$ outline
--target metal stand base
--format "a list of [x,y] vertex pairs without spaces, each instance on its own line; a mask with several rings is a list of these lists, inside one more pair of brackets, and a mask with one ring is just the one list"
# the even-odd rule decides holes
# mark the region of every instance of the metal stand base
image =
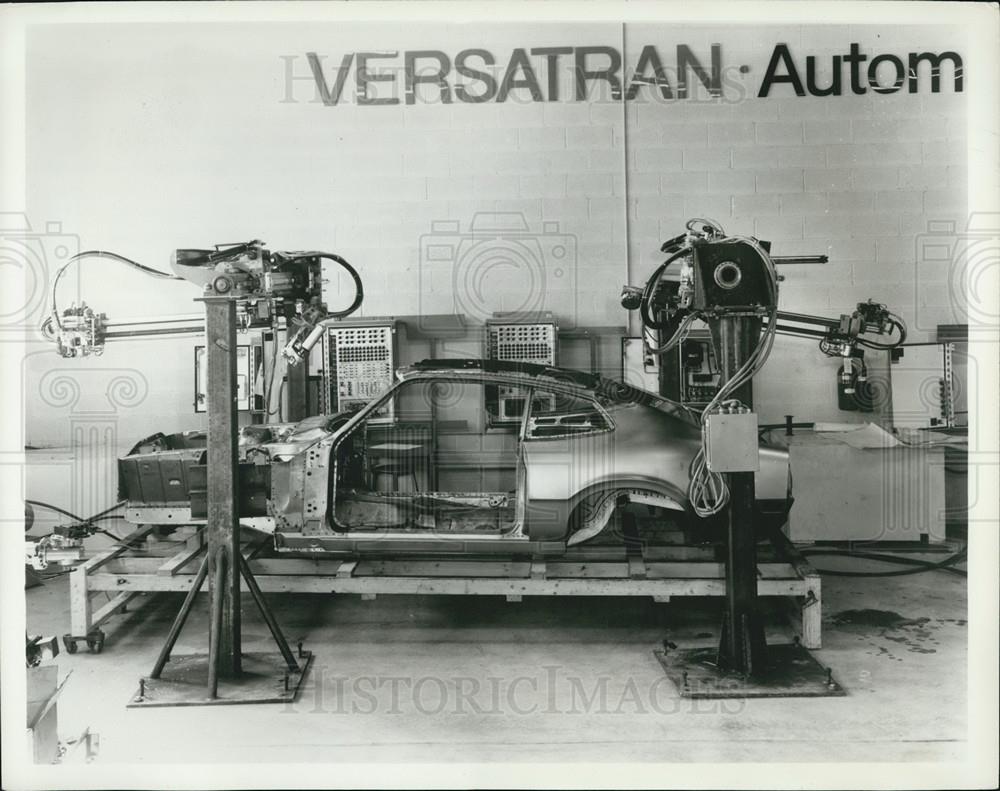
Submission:
[[700,699],[782,697],[814,697],[843,696],[847,693],[832,677],[832,671],[822,666],[800,643],[791,644],[767,645],[767,666],[747,678],[738,673],[723,671],[716,665],[718,651],[715,647],[654,652],[669,679],[674,683],[682,697]]
[[138,691],[126,706],[131,708],[200,705],[223,705],[292,702],[296,700],[302,682],[312,663],[313,655],[309,650],[299,653],[299,668],[290,670],[280,652],[252,652],[242,654],[242,671],[238,676],[228,677],[220,676],[218,682],[218,697],[207,697],[209,657],[203,654],[172,657],[160,678],[142,678]]

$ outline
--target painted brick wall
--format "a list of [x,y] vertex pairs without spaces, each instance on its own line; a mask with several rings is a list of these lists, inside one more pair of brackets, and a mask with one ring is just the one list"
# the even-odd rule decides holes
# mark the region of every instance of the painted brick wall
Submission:
[[[724,62],[734,69],[722,100],[713,100],[704,92],[693,99],[666,101],[649,89],[628,110],[626,128],[629,172],[629,254],[632,282],[642,281],[661,261],[657,242],[682,232],[686,218],[701,216],[718,220],[727,231],[771,240],[774,254],[829,254],[827,265],[782,267],[781,309],[836,317],[869,297],[884,302],[908,321],[912,340],[933,340],[936,324],[962,321],[943,269],[918,268],[920,238],[931,221],[964,224],[967,213],[965,94],[955,95],[947,77],[943,92],[933,95],[926,83],[918,93],[852,95],[845,65],[844,96],[797,97],[789,85],[776,85],[766,98],[756,96],[775,43],[787,43],[805,80],[805,52],[817,57],[817,85],[831,85],[832,56],[846,54],[854,41],[869,58],[885,52],[905,58],[908,52],[963,50],[961,38],[945,29],[826,27],[759,28],[756,35],[728,36],[716,30],[685,30],[682,36],[670,27],[648,27],[627,36],[630,62],[636,62],[643,43],[685,41],[697,52],[707,52],[712,42],[723,40]],[[762,422],[777,421],[790,412],[804,419],[837,420],[862,419],[836,409],[835,362],[822,356],[812,341],[778,337],[771,361],[754,385]],[[885,366],[884,354],[868,354],[875,370]],[[742,64],[751,67],[745,75],[735,70]]]
[[[952,321],[948,289],[915,282],[914,241],[930,221],[965,217],[964,97],[941,94],[796,98],[783,86],[767,99],[753,98],[772,46],[778,42],[822,56],[858,40],[868,52],[961,49],[948,31],[842,29],[817,35],[806,28],[686,28],[642,25],[412,26],[407,29],[370,24],[230,28],[102,26],[38,28],[30,33],[28,53],[28,210],[35,226],[56,220],[86,248],[112,249],[162,267],[174,248],[262,237],[275,249],[324,249],[339,252],[359,268],[366,283],[365,315],[465,312],[475,321],[496,310],[543,309],[555,311],[562,325],[625,325],[617,295],[623,282],[641,282],[658,262],[659,241],[679,233],[688,216],[713,216],[729,230],[771,239],[776,253],[830,253],[830,265],[785,269],[782,307],[834,316],[867,296],[888,302],[908,320],[919,306],[918,336],[939,321]],[[628,66],[645,43],[655,44],[669,64],[675,43],[685,43],[707,63],[710,44],[721,43],[726,66],[750,65],[748,74],[728,73],[726,101],[651,101],[649,89],[626,106],[599,92],[589,101],[530,102],[522,89],[503,104],[434,103],[435,86],[419,86],[422,102],[390,106],[318,105],[305,52],[321,53],[329,81],[344,52],[487,48],[504,65],[514,47],[606,45],[625,50]],[[158,428],[202,425],[190,410],[188,355],[161,354],[164,342],[145,342],[111,348],[101,360],[67,363],[39,354],[26,363],[29,395],[50,367],[142,370],[150,383],[143,406],[121,414],[120,433],[131,438]],[[782,340],[758,388],[764,420],[792,412],[803,417],[837,418],[832,364],[807,341]],[[197,311],[192,286],[158,283],[101,263],[89,265],[78,295],[113,316]],[[57,444],[66,440],[66,408],[29,397],[28,441]],[[495,238],[473,233],[473,223],[516,223]],[[564,67],[558,74],[560,96],[572,97],[573,73]],[[331,276],[327,298],[333,306],[349,286]],[[67,302],[79,285],[70,278],[64,286]],[[544,86],[545,66],[533,59]],[[353,97],[353,70],[345,92]]]

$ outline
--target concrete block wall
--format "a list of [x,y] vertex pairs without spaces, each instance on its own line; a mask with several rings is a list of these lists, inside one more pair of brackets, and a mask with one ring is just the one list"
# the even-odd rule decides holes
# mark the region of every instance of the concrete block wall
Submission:
[[[497,310],[551,309],[563,326],[626,325],[617,297],[623,282],[641,282],[660,260],[656,250],[692,216],[713,216],[729,230],[773,240],[775,253],[829,252],[826,267],[786,267],[782,307],[834,316],[868,296],[888,303],[908,319],[919,306],[918,337],[938,322],[955,321],[945,276],[916,283],[913,244],[929,220],[962,220],[965,212],[964,96],[936,93],[798,98],[781,85],[766,99],[755,95],[771,49],[779,41],[827,62],[856,40],[870,53],[962,48],[947,30],[774,27],[735,28],[602,24],[577,25],[290,25],[220,29],[191,26],[58,26],[33,29],[28,42],[28,211],[36,227],[55,220],[85,248],[111,249],[163,268],[174,248],[262,238],[275,249],[322,249],[338,252],[356,265],[366,281],[365,316],[461,312],[477,321]],[[570,57],[557,74],[560,101],[530,101],[522,89],[503,103],[435,102],[436,86],[420,85],[416,104],[402,102],[402,52],[486,48],[503,68],[515,48],[599,45],[623,49],[627,76],[644,44],[655,44],[668,64],[681,42],[707,63],[711,44],[720,42],[727,71],[725,100],[649,100],[650,89],[624,104],[599,91],[588,101],[575,101]],[[157,429],[202,425],[203,417],[190,414],[191,365],[147,342],[117,346],[98,361],[65,362],[35,354],[27,361],[29,394],[50,366],[141,369],[151,384],[143,406],[121,415],[121,435],[132,437]],[[764,420],[792,412],[805,418],[837,419],[832,365],[808,341],[782,340],[758,388]],[[149,280],[99,262],[63,284],[64,301],[81,297],[112,316],[197,312],[193,287]],[[395,75],[395,82],[369,87],[374,96],[401,98],[397,105],[358,106],[352,65],[341,104],[317,104],[306,52],[319,53],[330,83],[345,52],[400,53],[369,67]],[[29,397],[28,440],[42,445],[66,441],[66,408]],[[523,224],[492,239],[474,235],[471,224],[495,222],[498,213]],[[349,284],[332,273],[326,294],[332,307],[349,298]],[[545,65],[538,56],[531,61],[546,91]]]
[[[617,296],[626,275],[622,105],[531,102],[516,93],[504,104],[440,103],[435,86],[419,86],[419,102],[405,104],[401,68],[405,50],[437,50],[456,55],[456,46],[488,48],[503,66],[513,49],[598,42],[621,48],[620,25],[478,27],[357,25],[244,28],[228,33],[188,26],[119,28],[96,25],[84,28],[40,28],[29,42],[29,210],[36,223],[55,218],[80,236],[80,248],[110,249],[163,268],[174,248],[262,237],[274,249],[319,249],[337,252],[359,268],[367,298],[359,316],[460,312],[479,322],[495,311],[550,310],[564,326],[626,324]],[[147,280],[104,263],[88,264],[82,289],[71,276],[60,287],[66,303],[76,294],[113,316],[197,311],[194,287]],[[359,106],[354,99],[354,66],[340,105],[318,105],[306,52],[321,54],[331,84],[343,52],[398,52],[400,57],[371,65],[395,76],[397,106]],[[192,373],[185,363],[152,386],[143,410],[121,414],[121,435],[130,436],[167,425],[201,426],[205,418],[192,414],[186,385],[181,400],[169,381],[187,382]],[[34,388],[47,367],[149,367],[149,342],[111,348],[101,360],[65,362],[43,356],[31,358],[27,387]],[[29,404],[29,437],[38,444],[65,442],[66,422],[59,409],[42,400]],[[351,299],[347,279],[331,271],[325,294],[332,308]],[[130,288],[113,293],[100,287],[100,269]],[[559,72],[561,96],[572,96],[572,71]],[[484,230],[499,222],[508,229],[499,241]],[[476,353],[462,343],[438,355]]]
[[[948,286],[948,271],[918,266],[929,223],[951,223],[962,229],[967,215],[967,160],[965,94],[955,94],[946,72],[942,93],[931,93],[926,82],[918,93],[852,95],[845,65],[843,96],[798,97],[789,85],[774,85],[766,98],[757,95],[774,46],[786,42],[805,80],[805,54],[816,56],[818,86],[831,85],[833,57],[846,54],[854,41],[869,58],[887,52],[905,59],[908,52],[963,50],[957,33],[943,29],[848,27],[759,28],[757,35],[729,36],[719,30],[646,26],[627,35],[630,46],[625,61],[635,63],[644,43],[684,41],[696,52],[708,52],[712,42],[723,42],[723,57],[735,85],[716,100],[703,91],[691,98],[666,101],[648,89],[627,109],[628,179],[640,188],[629,192],[629,242],[630,280],[640,283],[662,260],[658,242],[681,232],[688,217],[714,218],[729,232],[771,240],[774,254],[828,254],[830,263],[820,266],[787,266],[781,268],[780,308],[835,317],[869,298],[885,303],[908,321],[912,340],[932,340],[937,323],[962,322],[961,295]],[[780,421],[785,413],[816,420],[861,420],[863,416],[837,410],[835,373],[838,363],[823,356],[812,341],[778,337],[771,361],[754,385],[762,422]],[[885,354],[868,353],[874,371],[886,368]]]

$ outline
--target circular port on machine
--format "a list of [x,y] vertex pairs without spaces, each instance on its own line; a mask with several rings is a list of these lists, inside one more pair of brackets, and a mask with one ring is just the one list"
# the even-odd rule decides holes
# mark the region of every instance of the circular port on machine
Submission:
[[742,274],[741,270],[737,264],[730,261],[720,263],[715,269],[713,276],[716,284],[723,289],[730,290],[738,286],[742,278]]

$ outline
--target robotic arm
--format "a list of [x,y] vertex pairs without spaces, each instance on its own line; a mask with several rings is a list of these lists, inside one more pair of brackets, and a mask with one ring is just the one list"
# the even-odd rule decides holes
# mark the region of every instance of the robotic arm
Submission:
[[[176,251],[171,262],[172,274],[148,267],[114,253],[97,250],[83,252],[70,259],[55,275],[51,291],[51,313],[40,326],[43,334],[56,345],[61,357],[78,357],[102,354],[107,340],[204,332],[204,322],[200,316],[177,318],[147,318],[113,322],[84,303],[59,311],[56,298],[58,283],[68,267],[88,258],[111,259],[159,279],[184,280],[200,286],[207,295],[231,295],[239,298],[238,317],[242,328],[277,326],[282,319],[291,334],[282,355],[292,364],[300,363],[322,336],[324,324],[351,315],[361,306],[364,294],[360,275],[346,260],[335,254],[316,251],[283,252],[266,250],[259,239],[244,243],[216,246],[214,250],[182,249]],[[322,301],[322,263],[323,259],[333,261],[352,277],[355,288],[354,300],[344,309],[330,312]]]
[[[720,512],[728,503],[729,493],[723,473],[744,468],[725,466],[731,461],[710,458],[711,439],[725,429],[727,422],[757,426],[748,397],[748,384],[765,364],[777,333],[817,338],[825,355],[845,357],[840,383],[852,386],[864,373],[863,348],[893,349],[906,339],[905,323],[882,304],[871,302],[859,303],[853,312],[834,319],[777,310],[779,277],[774,266],[779,263],[825,263],[825,255],[784,259],[770,256],[770,243],[748,237],[727,235],[717,223],[697,218],[688,222],[686,233],[667,241],[660,250],[669,256],[642,287],[625,286],[620,299],[624,308],[639,311],[647,353],[663,355],[684,341],[695,319],[708,323],[718,359],[724,346],[740,361],[738,369],[730,366],[713,398],[701,412],[703,447],[690,466],[688,497],[696,514],[704,517]],[[665,280],[665,271],[675,263],[680,270],[678,279]],[[754,437],[755,430],[740,435]]]
[[[292,326],[296,328],[283,350],[283,356],[291,365],[302,362],[321,337],[327,324],[350,315],[360,307],[364,297],[362,281],[356,270],[339,255],[319,251],[271,252],[263,248],[262,242],[257,240],[212,251],[196,250],[178,250],[172,264],[174,271],[185,279],[202,286],[206,293],[245,295],[248,303],[242,314],[247,316],[247,326],[273,325],[278,318],[283,316],[290,333]],[[331,260],[347,272],[353,280],[355,291],[354,298],[350,305],[342,310],[330,311],[321,300],[321,260]]]
[[838,381],[840,392],[847,396],[854,396],[857,385],[867,382],[868,372],[864,358],[866,349],[891,350],[905,342],[907,332],[905,324],[901,318],[889,311],[886,305],[869,300],[858,304],[851,314],[842,314],[838,320],[810,315],[778,311],[776,329],[779,334],[808,338],[819,338],[819,350],[826,356],[843,358]]
[[[630,310],[640,310],[648,351],[661,355],[675,347],[692,321],[733,301],[726,296],[731,294],[752,304],[761,314],[764,332],[818,339],[820,350],[827,356],[844,358],[843,380],[855,380],[855,367],[862,382],[866,373],[863,360],[865,349],[890,350],[900,346],[906,339],[906,323],[884,305],[870,300],[858,304],[853,312],[834,318],[777,310],[777,283],[784,278],[775,274],[773,295],[753,282],[755,267],[749,270],[737,260],[719,261],[708,275],[707,267],[695,267],[696,252],[711,250],[713,245],[740,243],[771,264],[826,263],[827,256],[770,256],[770,243],[743,237],[727,238],[721,228],[710,220],[689,220],[687,233],[668,240],[660,249],[670,257],[653,274],[643,287],[624,286],[621,297],[622,306]],[[665,280],[666,270],[676,262],[680,264],[679,280]],[[654,346],[650,344],[650,330],[657,331],[665,341]]]

